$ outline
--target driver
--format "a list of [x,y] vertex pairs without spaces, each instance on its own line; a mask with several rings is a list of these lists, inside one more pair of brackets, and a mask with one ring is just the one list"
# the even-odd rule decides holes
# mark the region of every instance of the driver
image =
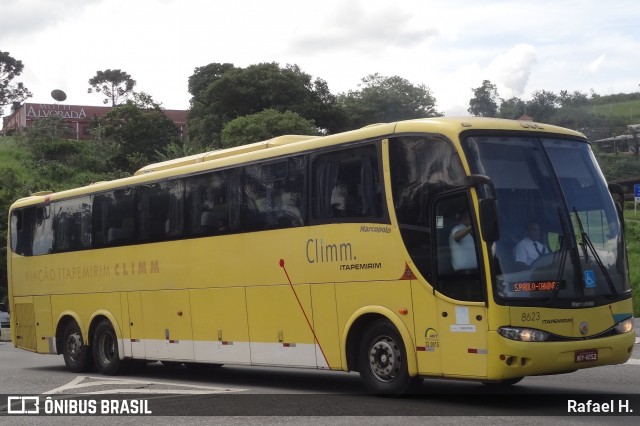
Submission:
[[539,223],[532,221],[527,223],[525,230],[525,237],[516,244],[513,251],[516,264],[522,268],[527,269],[537,259],[545,254],[551,253],[551,251],[547,245],[540,241],[541,237],[541,229]]

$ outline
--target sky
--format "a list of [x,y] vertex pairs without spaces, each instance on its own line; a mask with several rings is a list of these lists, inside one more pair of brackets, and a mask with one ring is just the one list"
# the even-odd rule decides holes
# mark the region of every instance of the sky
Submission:
[[519,97],[527,101],[535,90],[592,92],[602,95],[640,91],[640,3],[636,0],[538,0],[530,1],[508,0],[327,0],[319,1],[295,0],[0,0],[0,50],[23,62],[25,71],[16,80],[25,84],[34,95],[26,102],[55,103],[50,94],[55,88],[65,91],[69,105],[102,105],[103,95],[87,92],[89,79],[99,70],[122,69],[138,82],[134,90],[147,92],[166,109],[188,109],[190,97],[186,84],[196,68],[212,63],[231,63],[240,68],[263,62],[298,65],[302,71],[326,81],[334,95],[357,89],[366,75],[401,76],[416,85],[425,84],[437,101],[437,110],[448,116],[466,115],[473,89],[481,86],[484,79],[496,84],[501,98]]

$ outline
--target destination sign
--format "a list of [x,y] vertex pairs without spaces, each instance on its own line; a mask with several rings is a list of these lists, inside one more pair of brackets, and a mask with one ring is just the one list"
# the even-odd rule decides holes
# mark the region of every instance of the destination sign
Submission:
[[510,283],[511,291],[516,292],[536,292],[555,291],[564,288],[563,282],[557,281],[545,280],[547,281],[534,281],[518,282]]

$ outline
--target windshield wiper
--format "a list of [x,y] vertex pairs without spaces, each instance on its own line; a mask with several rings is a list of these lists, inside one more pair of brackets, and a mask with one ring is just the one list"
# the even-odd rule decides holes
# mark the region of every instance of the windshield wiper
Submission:
[[574,205],[573,209],[580,232],[582,241],[581,244],[585,256],[585,260],[587,263],[589,262],[587,250],[587,246],[590,249],[597,264],[604,276],[610,289],[614,296],[618,295],[618,291],[617,291],[609,273],[600,258],[588,235],[584,230],[582,222],[576,209]]
[[579,272],[579,260],[575,258],[573,249],[571,248],[569,229],[565,218],[562,214],[560,208],[557,208],[558,216],[562,229],[563,235],[561,239],[559,248],[560,254],[560,258],[559,267],[556,276],[557,287],[554,291],[551,300],[557,299],[560,289],[560,283],[563,275],[566,262],[567,252],[571,252],[572,263],[574,267],[574,277],[577,277]]

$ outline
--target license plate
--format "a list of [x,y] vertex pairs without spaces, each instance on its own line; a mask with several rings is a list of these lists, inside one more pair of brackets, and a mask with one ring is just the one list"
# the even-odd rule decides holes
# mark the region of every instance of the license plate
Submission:
[[575,361],[576,363],[596,361],[598,360],[598,353],[597,349],[589,349],[587,350],[580,350],[575,352]]

